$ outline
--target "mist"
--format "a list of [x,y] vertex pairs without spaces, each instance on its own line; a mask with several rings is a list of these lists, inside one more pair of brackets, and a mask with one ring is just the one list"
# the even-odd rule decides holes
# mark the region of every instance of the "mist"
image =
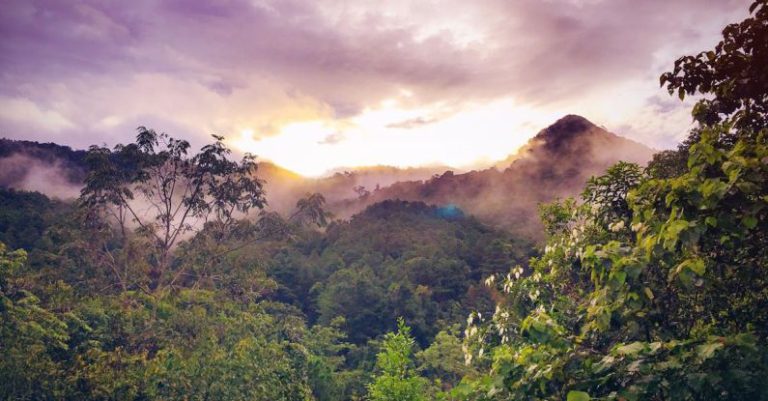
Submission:
[[26,154],[15,154],[0,159],[0,186],[19,190],[40,192],[51,198],[68,201],[76,199],[79,195],[82,184],[70,182],[70,173],[64,162],[57,160],[50,162],[40,160]]
[[[288,217],[295,209],[298,200],[310,193],[322,193],[326,200],[326,208],[338,219],[347,219],[375,203],[390,199],[421,201],[439,206],[453,205],[489,224],[532,238],[540,238],[543,233],[538,217],[538,204],[578,195],[589,177],[602,174],[607,168],[621,160],[646,165],[655,151],[641,144],[613,134],[581,117],[572,115],[564,117],[541,131],[514,154],[492,167],[460,173],[443,166],[403,168],[376,166],[345,169],[321,178],[308,178],[268,162],[259,162],[255,176],[263,182],[267,203],[265,209]],[[37,147],[24,143],[5,141],[5,157],[0,159],[0,185],[21,190],[36,191],[57,199],[70,200],[77,198],[85,176],[84,152],[42,143]],[[151,212],[151,206],[137,199],[131,203],[137,212],[145,215]],[[256,218],[257,213],[252,212],[242,218]]]
[[489,224],[532,238],[542,238],[543,232],[538,216],[538,205],[558,199],[577,197],[590,177],[600,175],[610,166],[620,161],[632,162],[644,166],[652,157],[654,150],[643,145],[611,133],[578,116],[566,116],[540,132],[515,154],[492,168],[459,174],[449,171],[426,180],[400,182],[373,192],[367,197],[354,200],[342,200],[332,205],[333,211],[341,216],[349,216],[374,203],[389,199],[398,199],[424,202],[437,205],[455,204],[466,212]]

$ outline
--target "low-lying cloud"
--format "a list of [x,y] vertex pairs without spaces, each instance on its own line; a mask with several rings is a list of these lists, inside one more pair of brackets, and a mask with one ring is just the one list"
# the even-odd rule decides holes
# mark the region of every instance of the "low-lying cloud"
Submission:
[[28,155],[20,154],[15,154],[0,158],[0,187],[26,191],[36,191],[61,200],[74,200],[80,195],[81,183],[71,182],[67,175],[69,169],[60,161],[46,162]]

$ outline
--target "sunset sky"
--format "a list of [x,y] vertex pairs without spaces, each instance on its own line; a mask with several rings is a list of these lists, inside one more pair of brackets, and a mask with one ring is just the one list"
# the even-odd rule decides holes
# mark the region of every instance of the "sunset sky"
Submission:
[[55,142],[82,149],[94,143],[111,145],[132,140],[137,126],[144,125],[202,145],[212,133],[226,136],[230,145],[306,175],[318,175],[332,168],[380,164],[403,166],[439,164],[462,168],[485,165],[506,157],[538,131],[565,114],[580,114],[616,133],[660,149],[672,147],[690,127],[690,103],[682,103],[659,88],[658,77],[678,56],[714,47],[725,24],[744,19],[749,0],[453,0],[437,1],[221,0],[125,1],[91,0],[4,0],[0,9],[0,137]]

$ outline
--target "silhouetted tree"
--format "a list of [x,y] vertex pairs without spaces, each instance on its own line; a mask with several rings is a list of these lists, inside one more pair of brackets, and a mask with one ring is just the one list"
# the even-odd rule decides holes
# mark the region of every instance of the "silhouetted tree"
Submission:
[[675,61],[673,71],[663,74],[659,81],[672,94],[677,93],[681,100],[687,95],[699,93],[708,96],[698,101],[692,112],[693,118],[705,125],[711,125],[723,122],[733,123],[734,127],[742,130],[742,134],[755,133],[768,126],[768,73],[765,68],[768,64],[768,0],[755,0],[750,7],[751,16],[742,22],[728,25],[723,31],[723,40],[718,43],[714,50],[702,52],[694,56],[684,56]]
[[201,229],[207,222],[224,229],[233,223],[235,212],[246,213],[252,208],[262,208],[265,204],[261,182],[253,176],[257,167],[254,156],[246,154],[240,163],[227,159],[231,151],[223,144],[223,137],[213,135],[215,142],[201,148],[200,152],[192,156],[187,155],[191,144],[140,126],[135,143],[117,145],[114,150],[93,145],[87,153],[88,173],[80,199],[80,204],[91,212],[91,221],[110,215],[118,223],[124,236],[129,225],[135,224],[139,233],[149,238],[156,251],[149,273],[151,289],[157,289],[165,278],[170,262],[170,251],[186,233]]
[[307,193],[304,198],[298,200],[296,206],[297,210],[292,214],[289,220],[303,224],[314,224],[320,227],[327,226],[330,215],[324,208],[325,203],[326,201],[323,195],[319,193]]

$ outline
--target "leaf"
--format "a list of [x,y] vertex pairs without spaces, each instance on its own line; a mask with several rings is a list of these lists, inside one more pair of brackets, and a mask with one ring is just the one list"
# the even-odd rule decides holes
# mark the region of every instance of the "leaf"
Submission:
[[608,284],[615,289],[621,286],[625,283],[627,274],[623,271],[615,271],[617,272],[612,272],[610,276],[610,280]]
[[704,261],[701,259],[694,259],[689,263],[688,268],[698,275],[700,276],[704,274],[706,269]]
[[567,401],[590,401],[591,398],[589,394],[585,392],[579,391],[569,391],[567,395]]
[[699,346],[697,348],[698,355],[701,360],[705,360],[711,358],[717,350],[723,347],[723,343],[719,342],[713,342],[709,343],[706,343]]
[[706,270],[706,266],[704,260],[699,258],[695,258],[691,259],[688,259],[679,264],[676,268],[675,271],[676,274],[682,275],[686,273],[686,271],[690,271],[700,276],[704,274]]
[[649,298],[647,299],[652,300],[654,299],[654,295],[651,289],[647,287],[645,287],[644,289],[645,295]]
[[645,347],[644,343],[640,342],[633,342],[635,343],[628,344],[620,347],[615,350],[622,355],[633,355],[638,353],[644,349]]
[[713,198],[718,200],[722,198],[728,190],[728,186],[726,183],[716,179],[711,179],[704,182],[701,186],[701,190],[704,197],[709,198]]
[[742,223],[746,228],[750,229],[754,229],[757,225],[757,218],[754,216],[746,216],[742,218]]

